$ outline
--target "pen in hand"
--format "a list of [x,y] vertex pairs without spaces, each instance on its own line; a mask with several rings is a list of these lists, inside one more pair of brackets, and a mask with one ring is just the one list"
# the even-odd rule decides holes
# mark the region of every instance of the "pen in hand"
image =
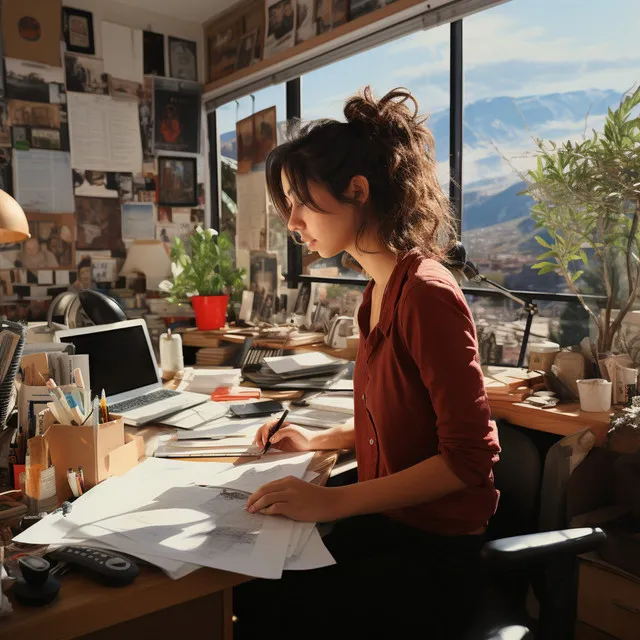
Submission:
[[263,455],[267,452],[271,445],[270,441],[273,436],[280,429],[284,422],[286,417],[289,413],[289,409],[285,410],[280,418],[275,425],[270,428],[266,441],[266,443],[260,455]]

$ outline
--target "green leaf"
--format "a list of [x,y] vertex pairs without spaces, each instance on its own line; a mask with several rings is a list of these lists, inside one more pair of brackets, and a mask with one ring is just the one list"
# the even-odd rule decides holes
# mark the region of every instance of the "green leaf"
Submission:
[[543,237],[536,235],[535,240],[541,245],[546,248],[550,249],[552,248],[551,246]]

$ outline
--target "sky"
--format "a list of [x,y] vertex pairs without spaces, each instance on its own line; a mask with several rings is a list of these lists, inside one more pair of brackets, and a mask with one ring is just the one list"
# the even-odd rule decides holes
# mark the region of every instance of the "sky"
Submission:
[[[512,0],[464,19],[464,103],[500,96],[527,96],[587,89],[613,89],[622,93],[640,81],[640,49],[637,32],[640,21],[640,2],[636,0],[607,0],[606,4],[590,0]],[[417,96],[422,113],[433,113],[449,107],[449,24],[413,34],[307,74],[302,79],[303,119],[326,117],[341,119],[345,98],[369,83],[378,95],[397,86],[407,86]],[[286,119],[284,85],[263,89],[255,94],[255,106],[249,95],[218,109],[219,132],[234,130],[236,120],[276,104],[278,121]]]

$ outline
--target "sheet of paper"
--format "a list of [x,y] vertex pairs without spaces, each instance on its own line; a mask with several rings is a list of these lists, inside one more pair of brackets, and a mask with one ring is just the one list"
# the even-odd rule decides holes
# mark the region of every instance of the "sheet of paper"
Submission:
[[238,434],[255,435],[256,431],[264,424],[264,419],[241,419],[235,420],[226,418],[222,418],[188,430],[178,431],[177,440],[185,440],[215,438],[220,438]]
[[123,238],[132,239],[153,239],[155,235],[155,206],[150,203],[123,203],[122,208],[122,213],[123,217],[122,228]]
[[38,284],[41,285],[52,285],[54,280],[53,275],[53,270],[40,270],[37,272]]
[[105,73],[111,74],[116,78],[143,83],[143,45],[142,30],[134,29],[102,20],[102,53]]
[[270,368],[278,375],[296,372],[308,367],[314,367],[330,365],[336,363],[336,359],[321,352],[308,352],[294,355],[274,357],[269,357],[264,359]]
[[45,150],[33,150],[26,151],[14,149],[13,159],[14,165],[14,196],[24,210],[45,213],[72,213],[75,209],[73,191],[70,154],[65,152]]
[[[200,405],[174,414],[166,418],[162,419],[162,424],[176,427],[186,430],[190,430],[204,425],[213,426],[213,422],[226,415],[228,408],[226,404],[210,401]],[[178,436],[180,440],[180,431]]]
[[67,98],[70,135],[71,155],[74,168],[108,171],[129,171],[138,173],[142,164],[142,148],[139,123],[138,106],[135,102],[113,100],[108,96],[69,92]]
[[308,570],[336,564],[335,560],[324,544],[318,530],[314,527],[311,531],[309,538],[299,555],[286,559],[284,567],[285,570]]

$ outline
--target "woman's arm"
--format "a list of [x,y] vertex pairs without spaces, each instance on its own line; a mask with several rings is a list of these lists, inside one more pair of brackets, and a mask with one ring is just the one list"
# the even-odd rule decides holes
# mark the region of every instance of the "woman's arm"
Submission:
[[337,518],[387,511],[432,501],[463,489],[466,485],[447,465],[442,455],[436,455],[403,470],[384,477],[335,488]]
[[314,450],[333,450],[340,449],[355,450],[354,420],[352,418],[342,425],[337,425],[331,428],[321,431],[314,435],[312,443]]

